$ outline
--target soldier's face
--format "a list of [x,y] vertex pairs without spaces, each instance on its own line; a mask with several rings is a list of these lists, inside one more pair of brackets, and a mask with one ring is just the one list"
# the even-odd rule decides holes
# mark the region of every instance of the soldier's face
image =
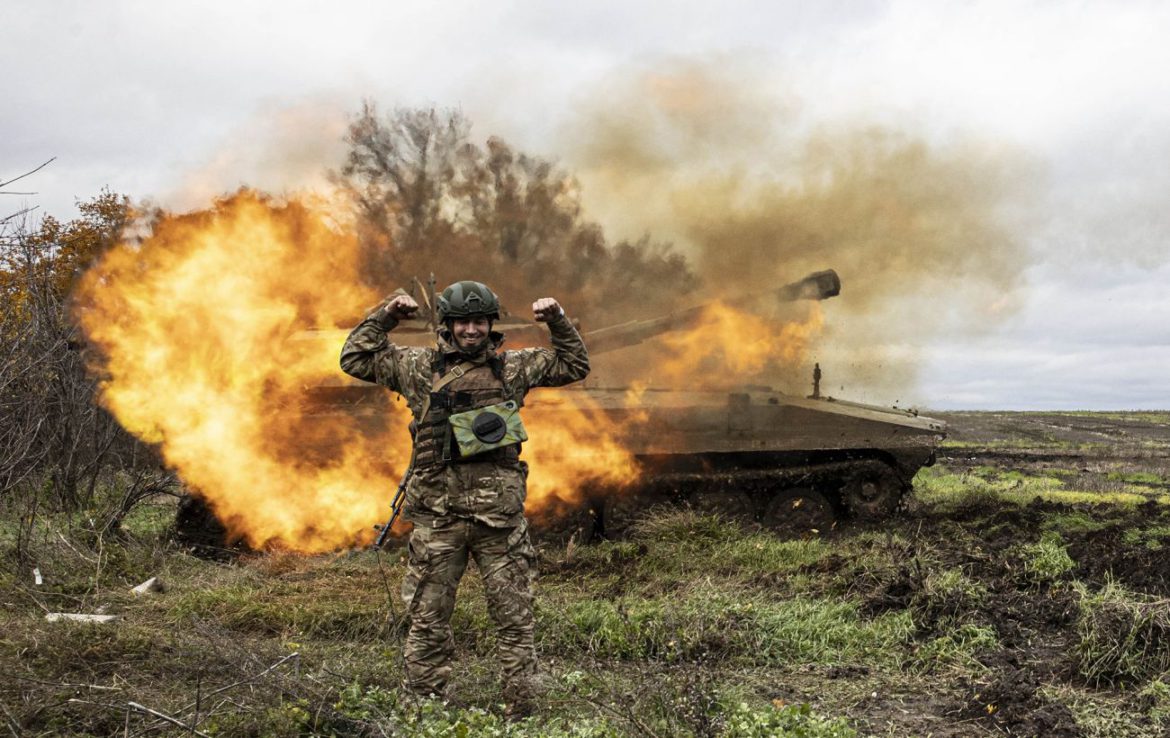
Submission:
[[452,332],[459,350],[472,350],[478,348],[488,337],[490,330],[490,321],[485,317],[476,317],[474,318],[458,318],[453,321]]

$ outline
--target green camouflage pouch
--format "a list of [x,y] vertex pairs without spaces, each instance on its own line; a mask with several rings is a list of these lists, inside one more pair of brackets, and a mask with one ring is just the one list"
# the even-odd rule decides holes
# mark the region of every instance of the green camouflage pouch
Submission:
[[521,420],[519,412],[519,404],[515,401],[508,401],[451,415],[449,421],[462,456],[471,456],[495,449],[527,441],[528,437]]

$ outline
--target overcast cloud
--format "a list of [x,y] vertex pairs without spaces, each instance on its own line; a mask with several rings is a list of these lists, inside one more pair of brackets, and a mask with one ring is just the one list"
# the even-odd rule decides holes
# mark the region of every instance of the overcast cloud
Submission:
[[519,147],[575,164],[561,148],[574,111],[616,81],[668,59],[734,60],[800,113],[804,127],[869,121],[937,141],[976,140],[1020,151],[1040,179],[1037,201],[1022,204],[1032,259],[1019,312],[982,336],[932,337],[920,356],[922,381],[899,398],[874,395],[889,388],[844,387],[841,394],[942,408],[1170,408],[1170,95],[1170,5],[1158,2],[724,2],[716,3],[376,2],[87,2],[3,0],[0,4],[0,180],[57,156],[54,164],[20,184],[38,194],[0,199],[7,212],[27,203],[60,217],[71,217],[75,199],[89,199],[103,187],[176,207],[189,207],[245,183],[273,189],[311,185],[336,161],[346,117],[368,97],[384,106],[460,106],[474,122],[477,137],[499,133]]

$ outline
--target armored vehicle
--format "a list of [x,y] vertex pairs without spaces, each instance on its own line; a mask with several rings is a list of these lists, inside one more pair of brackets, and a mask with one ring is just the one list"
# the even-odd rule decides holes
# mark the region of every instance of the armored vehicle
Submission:
[[[590,382],[560,391],[586,394],[590,411],[604,414],[617,442],[634,456],[641,470],[637,482],[620,490],[596,488],[583,491],[584,509],[571,516],[587,536],[618,536],[639,510],[654,504],[685,504],[793,532],[820,531],[842,518],[877,520],[895,511],[919,468],[933,463],[937,445],[945,437],[946,423],[903,410],[862,404],[820,395],[820,368],[816,367],[813,394],[802,398],[757,385],[714,389],[647,389],[634,393],[624,386],[606,387]],[[707,306],[702,305],[660,317],[582,332],[595,369],[605,363],[606,353],[696,325]],[[339,375],[330,385],[311,389],[313,404],[334,412],[345,407],[359,415],[362,404],[385,389]],[[833,270],[818,272],[774,291],[779,301],[824,300],[840,294],[840,280]],[[420,345],[433,341],[432,286],[428,290],[416,281],[423,303],[419,318],[404,322],[395,332],[395,341]],[[558,414],[574,412],[581,403],[567,402],[565,394],[536,392],[528,398],[523,415],[555,422]],[[506,319],[496,326],[513,339],[546,330],[538,324],[515,324]],[[344,335],[332,338],[339,346]]]

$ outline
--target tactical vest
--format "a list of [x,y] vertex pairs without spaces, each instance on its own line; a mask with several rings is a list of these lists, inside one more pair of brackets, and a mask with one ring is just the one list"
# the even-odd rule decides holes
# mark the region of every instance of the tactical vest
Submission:
[[[439,390],[431,392],[429,408],[424,417],[418,420],[415,432],[415,466],[419,468],[433,468],[453,464],[488,461],[500,463],[519,460],[519,443],[466,457],[462,456],[455,441],[449,421],[451,415],[492,405],[509,400],[515,400],[508,391],[503,380],[504,355],[493,353],[483,364],[464,364],[463,374]],[[432,365],[432,387],[453,367],[448,367],[447,358],[439,351]]]

